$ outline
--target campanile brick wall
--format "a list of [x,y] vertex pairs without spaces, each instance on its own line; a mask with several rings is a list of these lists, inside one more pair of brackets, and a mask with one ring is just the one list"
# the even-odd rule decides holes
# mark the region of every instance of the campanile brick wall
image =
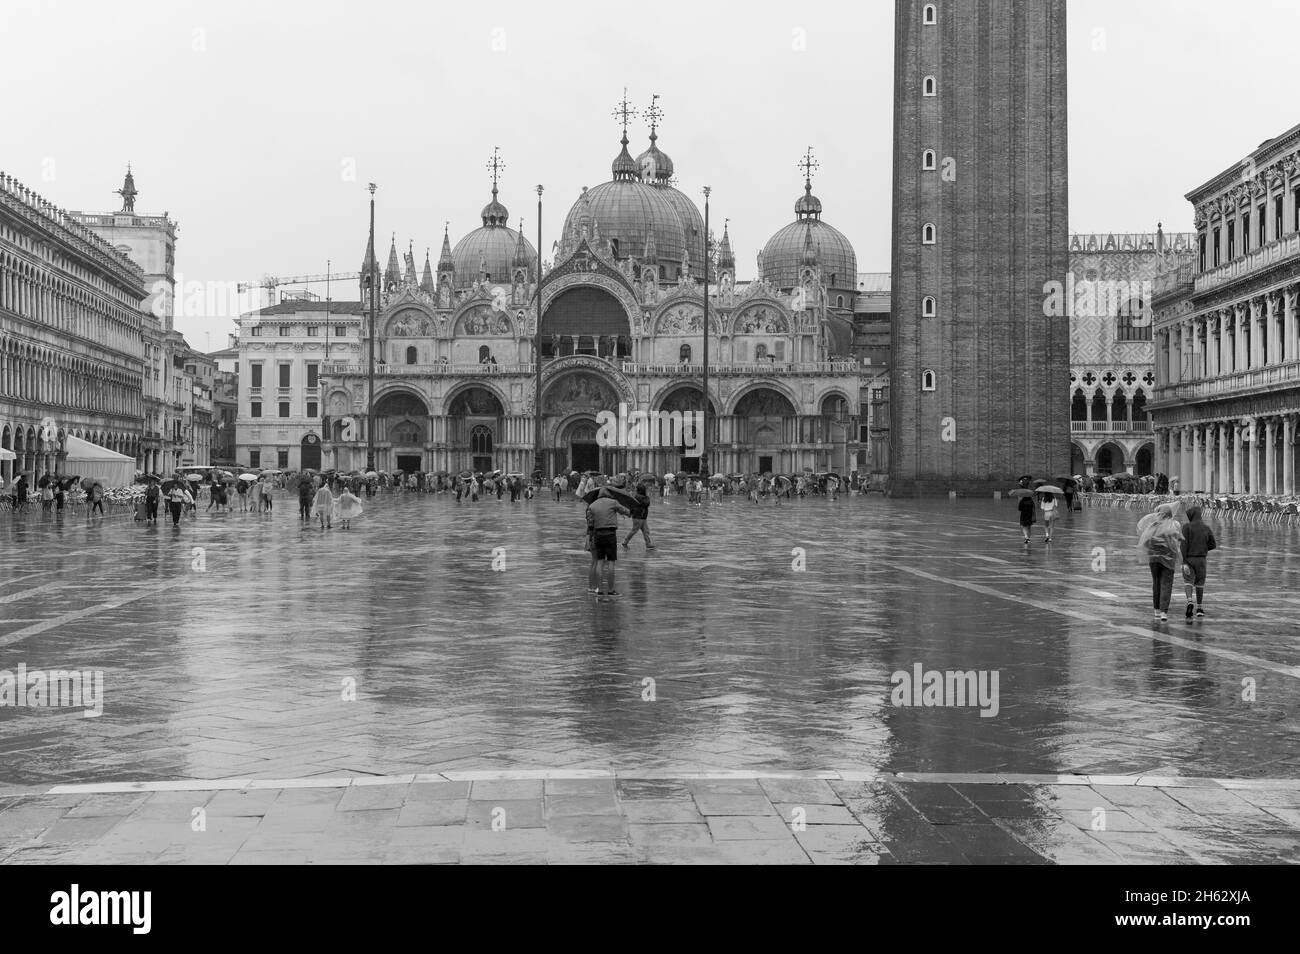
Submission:
[[[1069,317],[1044,315],[1044,283],[1065,280],[1068,264],[1068,227],[1065,0],[896,0],[895,103],[892,276],[891,493],[980,493],[1014,486],[1015,477],[1026,472],[1050,478],[1066,472],[1070,459],[1069,403],[1061,395],[1069,374]],[[937,299],[937,317],[921,318],[923,296]],[[936,227],[935,245],[922,244],[922,228],[927,221]],[[936,153],[936,170],[923,171],[921,157],[927,148]],[[922,374],[934,370],[936,390],[922,391]],[[925,76],[936,78],[936,96],[922,95]],[[923,24],[924,7],[934,6],[937,24]]]

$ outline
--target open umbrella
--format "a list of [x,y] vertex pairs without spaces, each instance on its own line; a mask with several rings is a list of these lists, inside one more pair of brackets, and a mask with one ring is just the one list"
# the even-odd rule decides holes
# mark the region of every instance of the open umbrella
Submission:
[[369,479],[377,479],[379,476],[379,474],[372,470],[365,473],[365,477]]
[[1014,498],[1033,497],[1035,492],[1026,488],[1015,488],[1007,493],[1008,498]]
[[88,491],[93,487],[96,482],[94,478],[86,477],[81,480],[81,488]]
[[1039,494],[1048,494],[1063,495],[1065,492],[1061,489],[1055,486],[1044,483],[1034,488],[1034,493]]
[[468,470],[462,470],[459,475],[463,479],[468,479],[473,477],[473,473]]
[[634,495],[624,488],[615,487],[607,484],[603,487],[599,487],[590,491],[582,498],[585,503],[590,504],[598,498],[602,490],[607,490],[612,497],[624,506],[639,505]]
[[778,483],[782,483],[786,486],[790,486],[792,482],[790,477],[782,475],[777,477],[776,480]]
[[671,481],[675,479],[675,473],[669,472],[664,474],[664,480]]
[[258,480],[258,476],[251,473],[244,473],[239,476],[239,480],[254,481]]

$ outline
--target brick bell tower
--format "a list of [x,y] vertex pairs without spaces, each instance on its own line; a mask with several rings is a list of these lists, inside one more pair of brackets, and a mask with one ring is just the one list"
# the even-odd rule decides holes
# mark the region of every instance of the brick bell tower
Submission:
[[1069,316],[1046,314],[1051,282],[1065,283],[1068,264],[1066,0],[896,0],[895,50],[890,437],[891,494],[983,494],[1011,488],[1021,473],[1050,478],[1067,473],[1069,462]]

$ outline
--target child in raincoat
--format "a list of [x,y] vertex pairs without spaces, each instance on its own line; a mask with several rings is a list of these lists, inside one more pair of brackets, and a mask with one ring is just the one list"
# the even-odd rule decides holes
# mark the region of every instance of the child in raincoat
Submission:
[[322,484],[315,492],[314,504],[320,523],[321,530],[332,528],[332,521],[334,502],[334,497],[326,484]]
[[345,487],[338,500],[338,514],[341,521],[342,529],[350,529],[350,523],[353,518],[360,515],[363,511],[363,507],[359,498],[352,493],[351,489]]

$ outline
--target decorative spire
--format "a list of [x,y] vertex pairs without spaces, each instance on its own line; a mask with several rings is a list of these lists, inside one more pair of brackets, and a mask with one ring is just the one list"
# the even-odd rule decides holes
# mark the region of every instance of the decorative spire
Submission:
[[729,270],[734,272],[735,268],[735,261],[729,238],[729,219],[724,219],[724,234],[722,238],[719,250],[717,267],[721,270]]
[[622,126],[621,151],[612,164],[612,173],[614,181],[634,181],[638,175],[638,167],[636,162],[629,153],[627,148],[629,141],[627,135],[627,128],[629,120],[637,115],[636,111],[627,100],[627,91],[625,86],[623,98],[613,114],[615,118],[621,119]]
[[390,253],[387,268],[385,272],[385,283],[386,287],[394,287],[401,284],[402,278],[399,265],[399,261],[395,245],[395,233],[393,233],[392,242],[390,246]]
[[405,278],[405,284],[412,286],[418,286],[419,279],[413,254],[413,240],[408,245],[408,251],[404,257],[406,271]]
[[449,240],[449,222],[445,222],[444,235],[438,266],[438,272],[454,271],[454,261]]
[[504,227],[508,224],[509,214],[505,206],[498,201],[498,182],[500,171],[505,168],[505,164],[499,157],[499,147],[494,147],[493,157],[488,161],[487,166],[492,175],[492,199],[482,210],[481,215],[484,227]]
[[820,200],[811,193],[811,180],[813,173],[819,166],[812,153],[812,147],[808,146],[805,155],[796,166],[805,174],[805,193],[797,201],[795,205],[796,216],[800,219],[820,219],[822,208]]
[[642,260],[644,264],[653,265],[657,265],[657,252],[655,243],[654,230],[650,229],[648,231]]
[[129,162],[122,189],[115,191],[123,200],[122,213],[134,213],[134,206],[135,198],[138,194],[138,190],[136,189],[130,164]]
[[528,269],[532,263],[531,257],[528,253],[526,241],[524,237],[523,225],[523,221],[521,218],[519,225],[516,247],[513,262],[513,267]]
[[423,272],[419,286],[422,291],[429,294],[434,293],[435,287],[430,258],[430,249],[426,248],[426,260],[423,267]]
[[810,219],[805,219],[805,235],[802,262],[803,266],[816,267],[818,263],[818,259],[817,250],[814,245]]

